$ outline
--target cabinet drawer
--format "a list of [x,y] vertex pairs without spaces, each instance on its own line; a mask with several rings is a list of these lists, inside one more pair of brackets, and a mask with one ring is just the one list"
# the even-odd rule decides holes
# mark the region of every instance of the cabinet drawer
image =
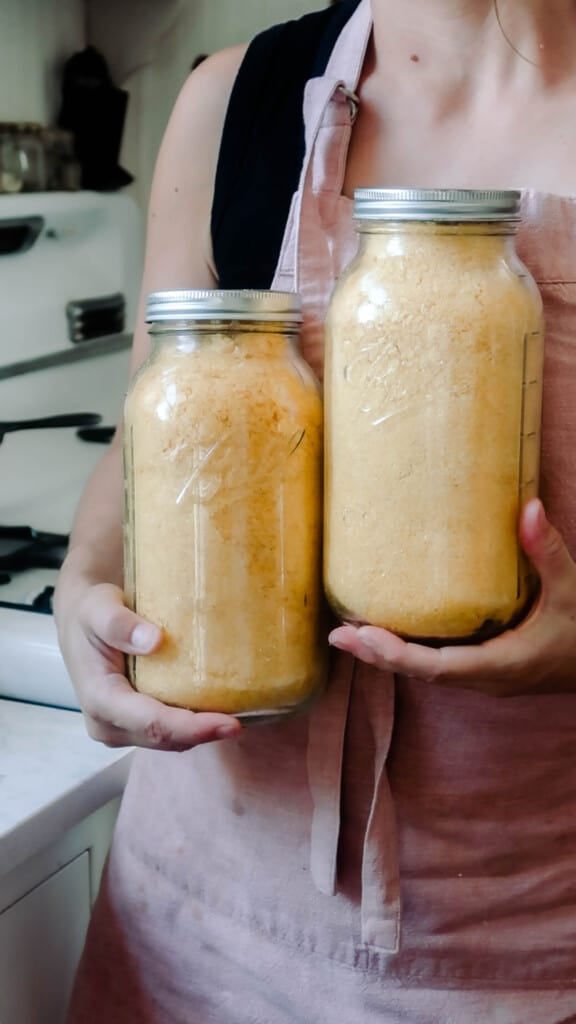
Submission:
[[90,913],[90,855],[86,850],[0,914],[0,1024],[63,1024],[75,972],[84,941]]

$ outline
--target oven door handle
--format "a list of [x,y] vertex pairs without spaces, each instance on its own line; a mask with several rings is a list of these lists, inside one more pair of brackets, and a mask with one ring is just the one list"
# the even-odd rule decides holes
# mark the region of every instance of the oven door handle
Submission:
[[44,218],[40,216],[19,217],[21,218],[0,219],[0,256],[10,256],[26,252],[33,246],[43,230],[44,224]]
[[5,434],[20,431],[34,429],[48,429],[70,427],[79,427],[92,426],[101,422],[102,417],[94,413],[71,413],[40,418],[26,419],[11,421],[0,421],[0,444]]

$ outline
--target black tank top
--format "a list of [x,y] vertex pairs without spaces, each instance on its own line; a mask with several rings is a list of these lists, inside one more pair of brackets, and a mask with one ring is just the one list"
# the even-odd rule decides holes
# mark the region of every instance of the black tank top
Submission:
[[274,27],[256,36],[248,48],[231,93],[220,146],[211,219],[213,254],[220,288],[270,288],[277,264],[292,196],[297,188],[304,156],[303,94],[307,80],[323,75],[336,40],[361,0],[343,0],[329,8]]

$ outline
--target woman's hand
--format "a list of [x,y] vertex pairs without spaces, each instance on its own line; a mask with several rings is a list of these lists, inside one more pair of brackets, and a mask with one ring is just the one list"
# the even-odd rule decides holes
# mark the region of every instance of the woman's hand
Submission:
[[538,600],[526,619],[517,627],[485,643],[469,646],[451,646],[435,649],[420,644],[407,642],[385,630],[368,626],[357,628],[348,625],[337,628],[330,635],[330,643],[381,669],[443,685],[461,687],[497,696],[576,692],[576,567],[560,535],[547,520],[541,502],[535,499],[527,503],[522,513],[519,530],[522,546],[540,576],[541,588]]
[[125,676],[125,654],[148,655],[158,649],[162,641],[161,631],[125,607],[123,591],[111,584],[85,584],[76,602],[67,601],[65,610],[59,608],[58,623],[61,648],[84,714],[88,732],[94,738],[112,747],[137,746],[166,750],[182,751],[200,744],[233,736],[241,733],[241,724],[235,719],[219,713],[199,713],[168,707],[150,697],[136,693]]

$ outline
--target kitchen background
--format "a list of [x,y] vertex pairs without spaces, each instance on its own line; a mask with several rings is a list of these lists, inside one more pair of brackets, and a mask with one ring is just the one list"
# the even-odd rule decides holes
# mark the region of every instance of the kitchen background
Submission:
[[[0,1024],[63,1024],[66,1007],[133,751],[106,747],[89,739],[59,650],[52,610],[52,596],[78,498],[86,479],[112,435],[123,403],[142,261],[144,214],[157,151],[173,102],[196,57],[250,37],[263,28],[323,6],[325,0],[0,0]],[[82,64],[66,112],[78,129],[74,136],[57,127],[62,105],[63,71]],[[100,159],[115,144],[113,122],[122,145],[112,161]],[[90,96],[95,74],[105,86],[94,104]],[[85,182],[86,169],[110,187]],[[90,160],[77,159],[80,137]],[[107,87],[108,73],[116,90]]]
[[0,7],[0,122],[13,121],[53,125],[59,109],[63,62],[90,42],[105,58],[115,85],[127,91],[129,96],[120,163],[136,179],[127,189],[143,208],[146,204],[155,158],[167,118],[178,91],[197,56],[252,37],[262,28],[324,6],[321,0],[120,0],[2,0]]

